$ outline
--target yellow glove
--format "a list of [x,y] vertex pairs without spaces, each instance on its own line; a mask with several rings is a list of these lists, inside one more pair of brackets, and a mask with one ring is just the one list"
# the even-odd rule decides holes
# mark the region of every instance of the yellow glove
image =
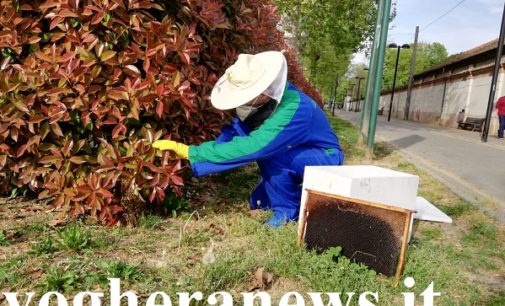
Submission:
[[177,158],[182,159],[188,159],[189,157],[189,146],[188,146],[184,144],[169,140],[158,140],[154,142],[152,146],[157,149],[162,150],[168,150],[172,151],[176,153]]

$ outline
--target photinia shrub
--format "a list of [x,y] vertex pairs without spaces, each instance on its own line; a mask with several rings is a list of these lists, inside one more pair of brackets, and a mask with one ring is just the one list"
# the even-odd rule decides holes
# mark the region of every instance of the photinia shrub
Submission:
[[[0,0],[0,194],[7,194],[14,188],[29,191],[67,210],[71,216],[88,214],[112,225],[122,219],[124,194],[150,203],[163,201],[167,189],[180,195],[187,164],[171,159],[170,152],[160,153],[151,147],[152,142],[163,137],[190,144],[197,144],[214,136],[228,115],[211,107],[209,100],[210,92],[218,77],[243,51],[252,53],[272,49],[287,49],[280,32],[276,30],[278,15],[270,1],[262,0],[231,1],[227,0],[47,0]],[[303,77],[291,50],[287,50],[291,80],[318,100],[317,95]]]

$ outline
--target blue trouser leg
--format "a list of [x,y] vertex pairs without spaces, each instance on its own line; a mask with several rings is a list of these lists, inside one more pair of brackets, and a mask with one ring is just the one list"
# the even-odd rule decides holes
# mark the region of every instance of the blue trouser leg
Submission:
[[[269,206],[274,212],[274,218],[282,222],[284,221],[297,220],[299,212],[302,182],[304,173],[305,166],[318,165],[341,165],[343,162],[343,155],[338,149],[332,152],[328,152],[322,149],[300,147],[291,150],[280,156],[276,156],[266,160],[258,161],[262,176],[262,180],[250,198],[251,208],[261,208],[265,209]],[[259,200],[262,205],[257,205]]]
[[498,137],[502,138],[504,137],[505,121],[505,115],[503,116],[499,116],[499,124]]
[[[280,220],[284,221],[295,220],[297,216],[299,201],[301,194],[301,190],[300,186],[301,180],[294,171],[288,168],[289,164],[287,158],[273,158],[258,162],[261,171],[264,194],[266,197],[266,201],[261,199],[262,207],[265,208],[270,208],[274,211],[274,215]],[[258,194],[258,188],[254,193]],[[261,188],[261,184],[260,182],[259,188]]]
[[266,191],[264,178],[262,177],[259,183],[251,195],[249,199],[250,207],[252,209],[257,209],[262,208],[260,209],[266,210],[270,209],[270,202]]

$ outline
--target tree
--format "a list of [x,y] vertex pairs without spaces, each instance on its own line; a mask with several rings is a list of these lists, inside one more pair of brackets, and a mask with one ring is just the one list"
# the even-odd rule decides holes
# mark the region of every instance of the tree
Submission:
[[[417,73],[427,69],[444,61],[448,56],[447,50],[443,44],[437,42],[431,43],[426,43],[422,42],[418,44],[416,58],[415,73]],[[396,80],[396,84],[395,87],[400,87],[408,85],[410,67],[410,63],[412,55],[412,49],[401,49],[398,64]],[[387,49],[384,67],[384,80],[383,89],[392,89],[394,73],[394,67],[396,59],[397,51],[396,49]]]
[[427,69],[444,61],[448,58],[448,53],[444,45],[438,42],[430,43],[420,43],[418,46],[418,52],[416,56],[416,68],[415,72],[417,73]]
[[331,96],[336,75],[338,74],[343,76],[350,62],[351,55],[361,49],[366,47],[372,36],[374,28],[377,5],[375,1],[360,1],[344,0],[340,1],[328,0],[304,0],[300,1],[290,0],[274,0],[283,16],[283,29],[292,35],[291,43],[298,51],[302,59],[306,74],[327,99]]

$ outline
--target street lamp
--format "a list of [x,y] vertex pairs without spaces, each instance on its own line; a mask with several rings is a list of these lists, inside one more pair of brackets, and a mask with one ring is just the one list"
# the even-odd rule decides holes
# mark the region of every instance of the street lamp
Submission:
[[400,49],[409,49],[411,45],[407,44],[399,45],[392,43],[387,47],[390,48],[396,48],[397,50],[396,60],[394,68],[394,74],[392,90],[388,116],[388,123],[390,120],[391,116],[392,106],[394,95],[395,85],[397,73],[398,64],[400,52]]
[[361,97],[360,96],[361,80],[363,80],[366,78],[364,77],[354,77],[356,78],[358,82],[357,95],[357,108],[356,106],[355,112],[357,112],[361,109],[359,109]]

